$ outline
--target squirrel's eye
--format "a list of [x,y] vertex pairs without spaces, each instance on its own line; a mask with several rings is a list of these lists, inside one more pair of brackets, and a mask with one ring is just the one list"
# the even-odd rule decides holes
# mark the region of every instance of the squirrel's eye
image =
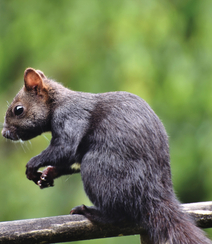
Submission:
[[14,110],[14,114],[17,116],[22,114],[24,110],[23,106],[19,105],[15,107]]

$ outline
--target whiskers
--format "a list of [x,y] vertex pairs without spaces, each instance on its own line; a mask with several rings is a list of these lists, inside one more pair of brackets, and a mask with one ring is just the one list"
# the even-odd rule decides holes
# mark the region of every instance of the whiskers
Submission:
[[49,143],[50,141],[48,137],[45,136],[47,135],[42,134],[43,138],[44,137]]
[[65,182],[69,181],[71,177],[71,175],[67,176],[66,177]]
[[26,152],[25,148],[28,149],[28,146],[26,144],[26,148],[25,145],[25,144],[23,140],[20,139],[18,140],[24,152],[26,153]]
[[3,123],[0,122],[0,128],[3,128]]
[[27,153],[27,149],[29,151],[32,146],[31,141],[24,141],[21,139],[20,139],[16,141],[12,141],[12,143],[14,143],[16,147],[16,149],[18,144],[21,145],[22,149],[23,149],[24,153]]

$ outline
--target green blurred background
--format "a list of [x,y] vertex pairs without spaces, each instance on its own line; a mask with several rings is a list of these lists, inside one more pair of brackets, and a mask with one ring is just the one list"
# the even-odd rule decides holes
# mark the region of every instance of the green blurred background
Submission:
[[[42,70],[47,76],[60,82],[71,89],[94,93],[118,90],[122,90],[134,93],[145,99],[151,106],[162,120],[168,132],[170,143],[171,163],[174,187],[177,195],[182,202],[208,201],[212,200],[212,68],[212,0],[131,0],[115,0],[111,1],[89,0],[39,0],[0,0],[0,122],[3,122],[7,104],[11,102],[14,96],[23,85],[23,73],[26,67],[33,67]],[[65,176],[55,181],[55,187],[41,190],[33,183],[27,180],[25,176],[25,166],[29,159],[39,153],[48,146],[52,134],[45,134],[45,137],[41,136],[23,144],[15,143],[0,137],[0,221],[43,217],[68,214],[71,208],[82,203],[91,205],[84,192],[80,175]],[[80,243],[128,243],[135,239],[139,243],[139,237],[126,237],[76,242]],[[212,231],[208,230],[209,235],[212,239]]]

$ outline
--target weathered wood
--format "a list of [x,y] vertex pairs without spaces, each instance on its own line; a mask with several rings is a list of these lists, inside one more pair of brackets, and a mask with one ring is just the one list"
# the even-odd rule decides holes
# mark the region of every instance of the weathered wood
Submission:
[[[109,237],[113,237],[125,235],[132,235],[139,234],[143,235],[143,239],[147,243],[149,243],[144,230],[138,227],[126,226],[119,227],[115,226],[99,224],[97,225],[93,224],[83,216],[77,215],[66,215],[64,216],[60,216],[44,218],[13,221],[3,222],[0,223],[0,243],[4,243],[11,244],[9,243],[23,244],[54,243],[72,241],[91,239]],[[185,204],[181,205],[185,211],[192,215],[197,223],[197,225],[203,228],[207,228],[212,227],[212,202],[205,202],[207,203]]]
[[202,202],[190,203],[182,204],[183,209],[186,210],[201,210],[212,211],[212,201],[208,201],[206,202]]
[[212,203],[211,201],[209,202],[204,202],[194,203],[182,204],[183,210],[190,214],[194,219],[198,226],[202,228],[212,228]]
[[108,237],[113,237],[125,235],[131,235],[145,232],[142,229],[129,226],[127,226],[120,228],[116,226],[104,225],[95,225],[93,224],[83,216],[79,215],[65,215],[63,216],[49,217],[45,218],[22,220],[16,221],[0,222],[0,243],[14,243],[18,244],[25,243],[23,244],[46,243],[52,243],[72,241],[91,239],[101,238]]

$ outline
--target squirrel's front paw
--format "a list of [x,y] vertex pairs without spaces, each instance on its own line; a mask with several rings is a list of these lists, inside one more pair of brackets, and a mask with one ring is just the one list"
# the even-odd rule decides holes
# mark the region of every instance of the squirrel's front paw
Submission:
[[49,166],[46,168],[41,172],[40,179],[37,183],[40,187],[42,189],[47,187],[54,186],[54,179],[57,177],[58,173],[56,167],[50,166]]
[[52,180],[51,182],[41,179],[40,180],[39,179],[37,183],[41,190],[42,189],[49,187],[53,187],[54,186],[54,182]]
[[37,169],[38,168],[31,167],[28,165],[26,165],[26,175],[28,179],[34,181],[36,185],[38,181],[39,181],[40,177],[42,174],[42,172],[38,172]]

